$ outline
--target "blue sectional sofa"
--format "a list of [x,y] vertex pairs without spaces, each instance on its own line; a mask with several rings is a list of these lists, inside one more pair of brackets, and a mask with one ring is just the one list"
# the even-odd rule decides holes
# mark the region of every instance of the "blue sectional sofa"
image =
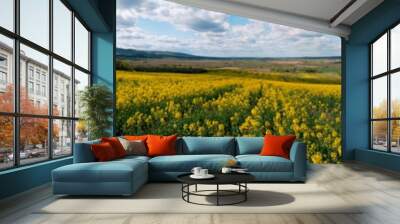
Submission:
[[177,155],[152,157],[140,156],[129,156],[121,159],[105,162],[96,162],[90,146],[100,141],[94,141],[75,144],[74,163],[53,170],[52,175],[54,194],[80,195],[132,195],[143,185],[147,182],[175,181],[178,175],[189,172],[194,167],[199,166],[208,169],[212,172],[217,172],[231,159],[236,160],[241,167],[246,169],[256,177],[256,181],[263,182],[274,182],[278,181],[293,182],[304,182],[306,178],[306,146],[300,142],[295,142],[292,146],[290,153],[290,159],[272,156],[258,156],[263,145],[263,137],[183,137],[177,139]]

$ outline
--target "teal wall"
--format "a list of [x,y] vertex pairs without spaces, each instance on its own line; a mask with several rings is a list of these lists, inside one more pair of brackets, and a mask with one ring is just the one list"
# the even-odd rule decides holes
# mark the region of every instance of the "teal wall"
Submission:
[[[92,50],[91,54],[92,58],[92,79],[93,83],[102,83],[106,85],[115,93],[115,73],[114,68],[115,38],[116,0],[66,0],[80,16],[92,31]],[[62,159],[54,160],[0,172],[0,199],[16,194],[47,183],[51,181],[51,171],[56,168],[62,166],[72,163],[72,157]],[[110,131],[115,130],[111,126]]]
[[[113,98],[115,103],[115,85],[114,52],[114,38],[115,38],[113,33],[93,33],[92,38],[92,70],[93,74],[92,81],[94,83],[99,83],[108,86],[113,93]],[[110,129],[111,134],[115,135],[114,134],[115,129],[113,125]],[[115,116],[115,109],[114,107],[113,112]],[[113,121],[115,120],[113,116]]]
[[41,185],[48,183],[51,179],[51,171],[56,168],[62,166],[67,165],[72,163],[72,158],[64,158],[64,159],[49,161],[42,163],[18,168],[10,170],[2,171],[0,174],[0,199],[22,192]]
[[343,71],[344,107],[343,111],[344,115],[343,140],[343,155],[345,160],[355,160],[393,170],[399,170],[400,163],[399,156],[391,155],[389,160],[387,153],[378,152],[369,150],[370,133],[369,114],[369,47],[369,43],[394,24],[400,21],[400,0],[385,0],[384,2],[353,25],[351,34],[348,40],[343,39],[342,49],[343,55]]
[[[108,32],[98,31],[92,33],[92,69],[93,75],[92,79],[93,83],[99,83],[105,85],[109,87],[113,94],[114,106],[116,100],[116,82],[115,59],[116,37],[116,0],[102,0],[98,2],[97,7],[102,16],[104,22],[108,28]],[[114,122],[111,128],[110,126],[110,134],[115,135],[115,124]],[[115,107],[114,107],[112,120],[115,121]]]

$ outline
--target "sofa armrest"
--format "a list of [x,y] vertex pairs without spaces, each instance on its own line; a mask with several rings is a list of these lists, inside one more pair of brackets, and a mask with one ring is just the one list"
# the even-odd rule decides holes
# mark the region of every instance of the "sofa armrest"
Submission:
[[291,148],[290,155],[290,159],[293,163],[294,168],[293,175],[294,181],[304,181],[306,180],[307,166],[307,159],[306,146],[304,143],[296,141],[297,142],[294,142]]
[[100,143],[99,139],[94,141],[79,143],[75,143],[74,148],[73,159],[73,163],[78,163],[95,162],[96,160],[91,150],[91,145],[94,144]]

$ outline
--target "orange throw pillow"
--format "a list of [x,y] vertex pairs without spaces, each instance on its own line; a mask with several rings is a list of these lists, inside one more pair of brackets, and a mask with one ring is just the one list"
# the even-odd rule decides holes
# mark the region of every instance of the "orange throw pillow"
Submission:
[[278,156],[290,159],[290,149],[292,145],[296,138],[297,137],[293,135],[283,136],[266,135],[264,138],[264,144],[262,149],[260,155],[265,156]]
[[147,135],[136,136],[132,136],[128,135],[126,136],[122,136],[127,140],[131,141],[135,141],[139,140],[145,142],[146,142],[146,141],[148,137]]
[[117,157],[115,154],[115,152],[111,144],[107,142],[102,142],[104,143],[94,144],[91,145],[91,149],[97,161],[101,162],[113,160],[117,158]]
[[110,143],[110,144],[114,150],[115,154],[117,157],[118,158],[125,157],[126,155],[126,151],[123,147],[123,145],[122,145],[117,137],[103,137],[101,140],[101,142],[106,142]]
[[176,143],[177,137],[176,135],[168,136],[149,135],[147,138],[148,154],[148,156],[152,157],[166,155],[176,155]]

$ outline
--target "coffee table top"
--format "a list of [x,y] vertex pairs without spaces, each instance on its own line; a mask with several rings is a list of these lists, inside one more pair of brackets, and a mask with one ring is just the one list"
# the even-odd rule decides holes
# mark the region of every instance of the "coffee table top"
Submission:
[[190,177],[191,173],[186,174],[178,175],[177,180],[183,183],[190,184],[227,184],[246,183],[251,182],[255,180],[255,178],[253,175],[246,173],[245,174],[241,173],[230,173],[226,174],[218,173],[213,174],[215,177],[211,179],[194,179]]

